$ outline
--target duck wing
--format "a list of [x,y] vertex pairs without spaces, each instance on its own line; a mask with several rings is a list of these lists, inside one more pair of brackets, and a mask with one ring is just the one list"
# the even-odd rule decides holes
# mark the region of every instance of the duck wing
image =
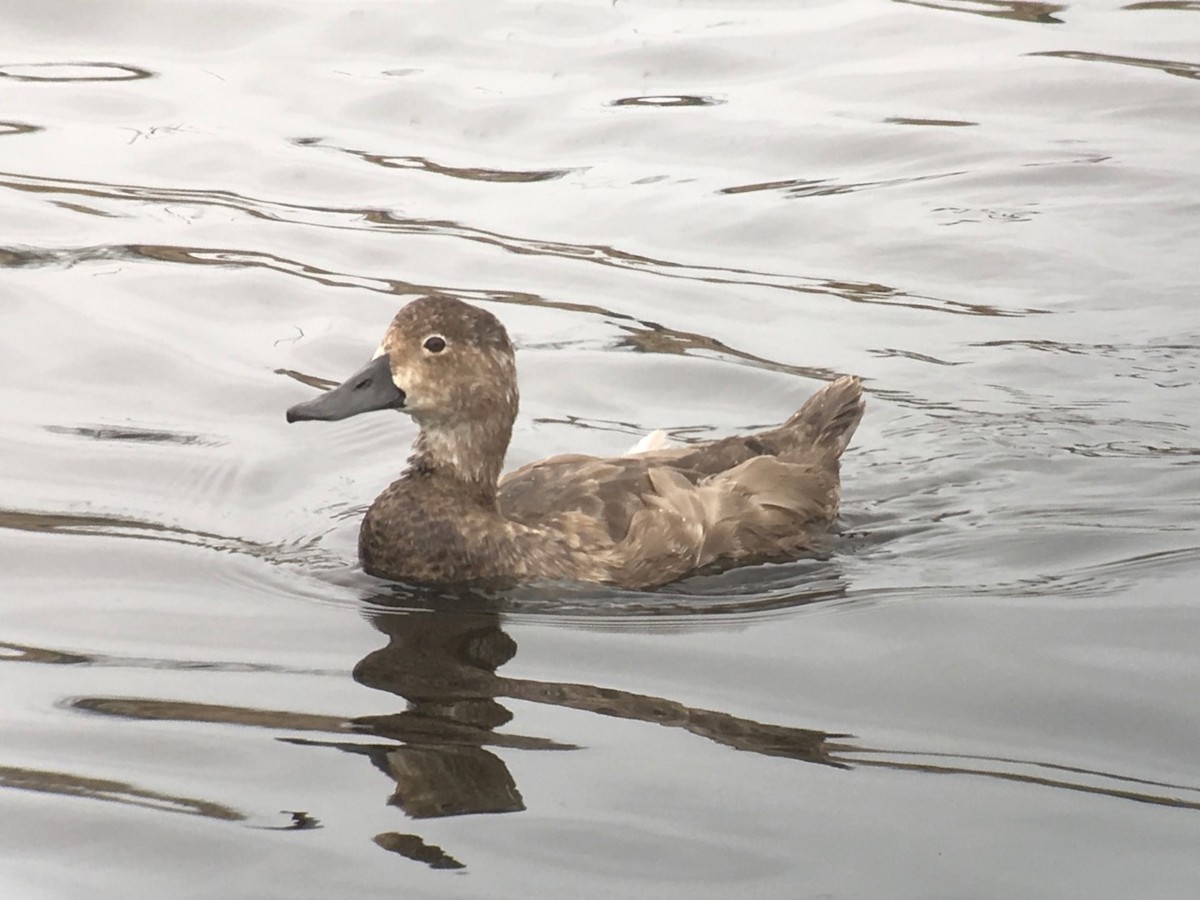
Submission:
[[561,455],[531,463],[504,476],[499,483],[498,500],[501,512],[506,518],[531,527],[545,527],[564,514],[577,513],[601,526],[611,542],[618,542],[626,536],[632,516],[645,505],[640,498],[654,490],[648,474],[651,467],[659,464],[650,460],[661,453],[655,453],[605,459],[581,455]]
[[504,477],[499,484],[499,509],[509,519],[532,528],[582,530],[608,538],[596,549],[611,560],[613,582],[642,588],[665,583],[711,564],[755,558],[790,558],[811,547],[813,533],[833,523],[839,503],[838,461],[864,411],[860,381],[844,377],[823,388],[780,427],[760,433],[723,439],[699,446],[668,449],[604,459],[579,455],[554,457],[524,466]]

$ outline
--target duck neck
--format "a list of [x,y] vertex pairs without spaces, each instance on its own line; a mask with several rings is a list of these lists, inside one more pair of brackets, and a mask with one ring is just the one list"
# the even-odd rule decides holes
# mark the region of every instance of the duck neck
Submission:
[[482,500],[489,505],[495,504],[498,480],[512,431],[512,422],[506,422],[499,426],[495,423],[466,422],[452,425],[423,423],[409,462],[409,472],[414,475],[433,476],[462,485],[464,495]]

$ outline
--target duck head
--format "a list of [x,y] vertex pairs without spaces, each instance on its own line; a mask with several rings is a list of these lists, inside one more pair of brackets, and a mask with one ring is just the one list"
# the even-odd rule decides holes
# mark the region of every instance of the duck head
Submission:
[[498,476],[518,406],[518,392],[513,349],[506,330],[496,317],[485,310],[446,296],[430,296],[410,302],[396,314],[372,360],[335,389],[287,410],[288,422],[311,420],[335,421],[373,410],[396,409],[411,415],[422,428],[414,463],[455,468],[472,480]]

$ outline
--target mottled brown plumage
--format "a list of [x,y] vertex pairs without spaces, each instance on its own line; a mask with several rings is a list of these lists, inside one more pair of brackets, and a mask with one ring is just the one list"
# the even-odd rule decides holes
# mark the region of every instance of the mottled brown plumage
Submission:
[[396,315],[373,362],[331,393],[288,410],[288,420],[341,418],[371,409],[399,408],[413,416],[421,429],[405,472],[373,502],[361,525],[359,551],[365,570],[383,578],[440,583],[566,579],[641,588],[660,585],[706,567],[792,558],[812,547],[812,539],[834,522],[839,502],[839,460],[863,413],[861,382],[846,376],[823,387],[779,428],[702,444],[606,458],[575,455],[546,458],[498,478],[517,412],[518,396],[513,350],[502,324],[487,311],[448,297],[427,297],[409,303]]

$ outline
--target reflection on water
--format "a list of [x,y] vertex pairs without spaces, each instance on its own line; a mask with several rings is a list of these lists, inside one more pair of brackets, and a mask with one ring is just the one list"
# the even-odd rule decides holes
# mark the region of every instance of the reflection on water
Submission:
[[44,425],[44,429],[50,433],[68,435],[103,441],[126,441],[152,443],[168,443],[186,445],[220,446],[226,442],[217,438],[204,435],[127,426],[70,426]]
[[127,783],[56,771],[48,771],[0,766],[0,787],[41,793],[54,794],[128,805],[157,811],[174,812],[229,821],[240,821],[245,817],[237,811],[212,802],[190,798],[170,796],[138,788]]
[[243,538],[228,536],[157,522],[99,513],[87,514],[0,509],[0,528],[31,532],[140,539],[195,546],[244,554],[265,559],[304,559],[309,565],[318,565],[322,562],[317,538],[309,538],[296,542],[270,545]]
[[[396,593],[366,597],[371,623],[388,638],[386,645],[366,655],[353,669],[357,683],[405,701],[398,712],[344,717],[236,706],[145,698],[83,697],[69,701],[74,710],[127,720],[156,720],[258,728],[289,733],[277,739],[292,746],[331,749],[363,758],[395,784],[388,802],[413,820],[472,815],[522,812],[526,807],[519,787],[505,761],[490,748],[524,752],[583,751],[578,745],[524,733],[506,700],[533,703],[676,729],[736,750],[843,770],[849,779],[855,770],[885,769],[925,774],[976,777],[1200,812],[1200,785],[1171,783],[1043,760],[866,746],[851,735],[826,730],[760,722],[716,710],[695,708],[674,700],[592,684],[509,678],[498,671],[518,653],[517,644],[505,629],[496,598],[420,590],[407,592],[407,602],[426,611],[395,611]],[[57,773],[2,769],[0,786],[54,792],[233,820],[245,819],[247,814],[204,801],[164,796],[124,784]],[[377,846],[433,868],[457,869],[470,864],[461,851],[443,849],[415,833],[391,831],[374,836]],[[7,644],[10,651],[0,661],[82,665],[98,662],[78,655]],[[318,828],[319,816],[293,811],[291,829]],[[325,733],[329,738],[297,737],[296,732]]]
[[1067,6],[1028,0],[950,0],[950,2],[934,2],[934,0],[894,0],[894,2],[940,10],[969,13],[980,16],[1001,18],[1040,24],[1063,24],[1064,20],[1054,15],[1065,10]]
[[13,135],[28,134],[43,130],[41,126],[21,122],[5,121],[0,121],[0,137]]
[[[484,167],[459,167],[446,165],[418,156],[393,156],[341,147],[330,148],[383,168],[400,169],[412,169],[432,174],[473,181],[501,183],[534,183],[559,179],[571,173],[571,169],[559,169],[516,171]],[[329,146],[316,137],[296,140],[297,146]]]
[[462,869],[466,866],[448,854],[439,846],[427,843],[416,835],[393,832],[384,832],[374,838],[375,843],[380,847],[412,860],[423,863],[434,869]]
[[720,190],[722,194],[742,194],[763,191],[780,191],[792,198],[832,196],[874,189],[897,187],[926,181],[957,177],[967,173],[959,171],[919,175],[911,177],[852,183],[839,183],[831,179],[793,179],[727,187]]
[[1045,51],[1032,53],[1028,55],[1107,63],[1144,68],[1157,69],[1167,74],[1193,79],[1200,78],[1200,63],[1143,58],[1108,54],[1086,51],[1064,51]]
[[[689,264],[632,253],[608,245],[584,245],[521,237],[467,226],[454,221],[405,218],[387,210],[304,206],[241,196],[229,191],[170,189],[124,184],[93,183],[0,172],[0,187],[26,192],[86,197],[95,200],[169,205],[175,215],[186,215],[186,206],[227,208],[270,221],[352,230],[379,231],[393,234],[430,235],[496,246],[515,254],[554,257],[655,274],[660,277],[827,296],[861,304],[876,304],[959,315],[1024,316],[1045,311],[1035,308],[1005,307],[938,297],[883,284],[709,265]],[[508,291],[472,291],[449,285],[416,284],[397,279],[382,279],[329,271],[310,263],[252,251],[140,244],[90,247],[73,250],[32,251],[24,248],[0,249],[0,262],[15,266],[56,265],[127,258],[242,267],[261,267],[306,278],[327,286],[360,288],[403,296],[446,293],[468,300],[525,303],[534,302],[532,295]],[[556,309],[593,311],[620,318],[628,316],[615,311],[537,297],[537,304]],[[723,193],[783,189],[798,185],[787,181],[721,189]],[[951,172],[916,176],[900,181],[917,182],[959,174]],[[831,193],[855,190],[857,186],[831,187]],[[110,214],[101,210],[89,209],[99,215]]]
[[938,127],[978,127],[979,122],[961,120],[906,117],[889,117],[884,119],[885,123],[893,124]]
[[699,95],[655,95],[653,96],[641,96],[621,98],[611,102],[611,106],[685,107],[701,107],[718,105],[727,101],[712,97]]
[[1144,0],[1144,2],[1137,2],[1123,6],[1122,9],[1133,10],[1166,10],[1189,11],[1200,11],[1200,3],[1195,0]]
[[42,63],[9,64],[0,65],[0,78],[7,78],[15,81],[38,82],[107,82],[136,80],[154,77],[155,73],[146,69],[126,64],[103,62],[75,63]]

